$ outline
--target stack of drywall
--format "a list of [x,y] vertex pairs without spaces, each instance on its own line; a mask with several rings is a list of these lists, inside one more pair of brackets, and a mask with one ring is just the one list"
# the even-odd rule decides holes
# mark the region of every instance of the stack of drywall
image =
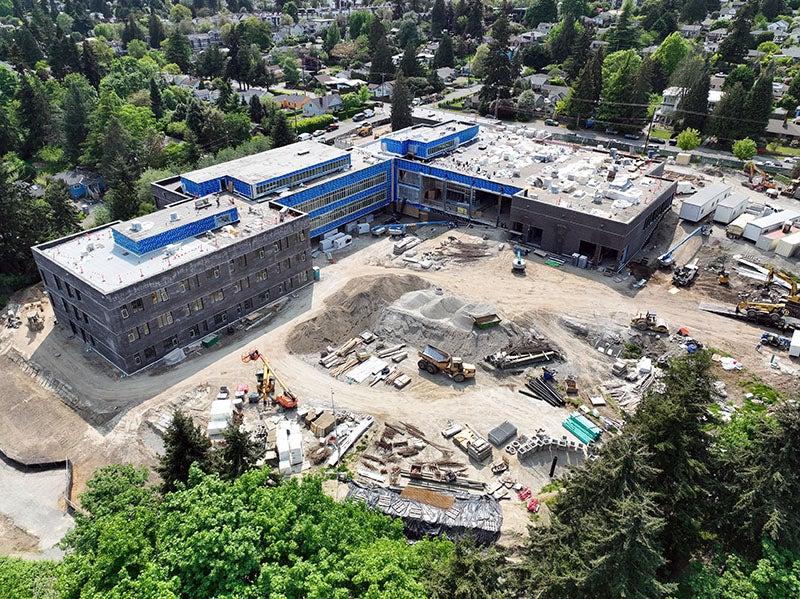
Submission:
[[208,437],[213,440],[220,439],[233,415],[233,401],[228,399],[218,399],[212,402],[209,415],[209,420],[207,428]]
[[292,473],[294,466],[302,465],[303,459],[302,437],[298,423],[286,421],[282,421],[278,424],[276,438],[276,446],[278,454],[279,466],[279,471],[281,475],[287,475]]
[[764,234],[781,228],[784,222],[800,219],[800,211],[792,210],[783,210],[756,219],[747,224],[743,233],[743,237],[751,241],[755,242]]
[[790,258],[796,255],[800,249],[800,232],[794,232],[778,240],[775,250],[775,253],[783,257]]
[[734,221],[739,216],[744,213],[749,203],[749,199],[747,195],[740,193],[732,193],[719,201],[714,212],[713,220],[726,225]]

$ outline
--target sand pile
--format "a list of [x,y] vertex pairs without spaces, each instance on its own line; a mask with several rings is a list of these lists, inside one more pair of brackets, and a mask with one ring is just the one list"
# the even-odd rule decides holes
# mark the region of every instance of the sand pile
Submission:
[[505,321],[492,329],[480,330],[475,328],[472,315],[494,314],[495,308],[488,304],[470,303],[455,296],[444,294],[433,289],[423,289],[408,292],[384,310],[373,330],[380,337],[422,348],[429,343],[451,353],[475,360],[479,359],[521,337],[523,332],[512,323]]
[[317,353],[329,345],[338,345],[368,328],[372,330],[380,313],[406,293],[430,287],[429,283],[414,275],[387,276],[363,277],[352,280],[341,290],[325,300],[326,310],[321,314],[296,326],[287,339],[287,347],[291,352],[299,354]]

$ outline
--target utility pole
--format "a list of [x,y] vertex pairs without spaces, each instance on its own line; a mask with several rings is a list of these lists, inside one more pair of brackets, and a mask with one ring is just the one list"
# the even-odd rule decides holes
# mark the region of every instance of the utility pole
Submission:
[[653,115],[648,126],[647,131],[644,148],[644,153],[647,157],[649,141],[656,114],[656,110],[654,110]]

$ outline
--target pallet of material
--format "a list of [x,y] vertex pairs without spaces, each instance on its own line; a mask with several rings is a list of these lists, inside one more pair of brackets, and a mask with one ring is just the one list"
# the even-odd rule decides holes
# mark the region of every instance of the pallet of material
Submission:
[[448,510],[452,508],[454,504],[454,496],[443,494],[430,489],[409,485],[404,488],[400,495],[401,497],[436,507],[444,510]]
[[397,389],[401,389],[408,385],[411,381],[411,377],[403,373],[394,380],[393,384]]

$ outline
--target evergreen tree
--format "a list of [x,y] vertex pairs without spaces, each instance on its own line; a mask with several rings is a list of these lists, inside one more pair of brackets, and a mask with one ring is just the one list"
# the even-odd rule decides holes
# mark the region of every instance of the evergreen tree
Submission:
[[157,49],[161,49],[161,43],[166,39],[166,35],[164,29],[162,21],[155,12],[151,12],[148,21],[148,30],[149,44],[151,48]]
[[392,56],[391,51],[385,38],[380,38],[374,47],[369,76],[370,83],[380,84],[391,79],[393,70]]
[[191,46],[188,39],[185,34],[181,33],[180,28],[176,27],[175,28],[164,43],[164,56],[167,61],[178,65],[183,72],[188,72],[191,63],[192,53]]
[[660,538],[669,566],[676,567],[698,546],[705,517],[704,506],[705,490],[709,475],[709,440],[706,428],[714,421],[708,409],[711,402],[710,353],[703,351],[671,361],[663,379],[664,393],[653,392],[643,399],[635,415],[628,423],[647,449],[652,453],[652,465],[659,471],[652,489],[659,495],[659,503],[665,522]]
[[509,596],[506,583],[503,579],[503,573],[507,568],[505,560],[501,553],[494,547],[488,549],[478,548],[469,536],[455,543],[453,554],[444,571],[433,573],[428,580],[431,599],[499,599]]
[[16,30],[14,37],[14,42],[20,59],[23,66],[28,69],[32,69],[36,63],[43,58],[43,54],[38,42],[27,25],[23,25]]
[[748,137],[756,139],[761,138],[768,123],[769,117],[772,111],[772,104],[773,98],[772,89],[773,69],[770,67],[765,67],[758,78],[753,85],[747,96],[745,103],[745,112],[746,120],[743,124],[744,131],[746,132]]
[[80,58],[77,50],[77,46],[71,36],[63,34],[59,31],[50,53],[49,60],[52,74],[58,79],[63,79],[68,73],[80,72]]
[[469,11],[467,15],[467,22],[465,30],[466,35],[468,35],[476,39],[481,39],[483,34],[483,4],[481,0],[471,0],[469,4]]
[[42,82],[38,78],[29,76],[21,76],[17,95],[17,99],[19,103],[18,112],[18,119],[23,132],[23,138],[20,153],[25,158],[31,158],[47,143],[50,129],[51,106]]
[[293,143],[296,139],[295,133],[288,123],[285,113],[282,111],[277,111],[273,117],[270,135],[273,147],[281,147]]
[[405,49],[399,65],[399,70],[407,77],[417,77],[420,73],[420,67],[417,61],[416,55],[417,51],[416,47],[413,43],[409,43]]
[[614,26],[608,34],[609,50],[612,52],[620,50],[626,50],[635,47],[638,36],[635,23],[632,20],[632,15],[634,8],[633,0],[624,0],[621,11]]
[[785,13],[786,7],[784,0],[761,0],[761,12],[768,20],[772,20]]
[[797,106],[800,105],[800,72],[793,77],[787,90],[780,102],[780,105],[787,110],[790,114],[794,114]]
[[594,28],[587,26],[583,26],[577,29],[576,35],[568,58],[564,62],[563,67],[570,77],[574,78],[582,67],[586,64],[590,54],[590,47],[595,35]]
[[163,436],[165,453],[160,459],[159,464],[156,469],[163,481],[162,486],[165,492],[174,491],[178,483],[185,483],[188,479],[190,466],[195,463],[202,469],[206,469],[208,464],[210,448],[210,443],[200,426],[195,426],[191,418],[180,410],[176,410]]
[[199,55],[196,67],[198,75],[208,78],[222,77],[226,71],[226,59],[217,44],[213,44]]
[[683,4],[681,9],[680,16],[681,21],[689,23],[696,23],[701,21],[705,18],[708,11],[706,0],[686,0]]
[[513,85],[517,74],[509,57],[508,44],[509,40],[508,23],[505,15],[501,13],[492,30],[493,39],[490,45],[489,59],[483,87],[480,92],[480,99],[484,111],[489,110],[492,103],[511,98]]
[[151,78],[149,84],[150,107],[152,112],[156,119],[160,119],[163,115],[164,110],[160,87],[154,78]]
[[144,35],[135,18],[133,13],[131,13],[128,18],[121,34],[121,40],[125,48],[129,42],[135,39],[144,40]]
[[12,119],[9,111],[9,107],[0,105],[0,157],[9,152],[13,151],[18,147],[19,141],[19,133]]
[[432,64],[434,69],[444,67],[453,67],[455,63],[452,41],[452,39],[449,33],[443,33],[433,59]]
[[562,21],[552,29],[548,37],[547,45],[554,62],[563,62],[569,55],[575,42],[577,25],[575,19],[572,15],[568,14]]
[[562,114],[575,118],[576,125],[580,125],[581,120],[593,115],[599,102],[602,85],[602,66],[604,55],[602,49],[598,49],[590,58],[581,70],[577,78],[574,82],[561,109]]
[[715,107],[712,113],[709,126],[709,133],[716,136],[720,141],[731,141],[745,137],[741,121],[744,113],[747,94],[740,82],[736,83],[733,87],[723,93],[722,97]]
[[48,184],[44,195],[44,199],[50,207],[50,233],[51,237],[56,238],[66,236],[79,230],[79,215],[73,202],[68,187],[63,181],[57,180],[51,180]]
[[436,69],[431,69],[428,74],[426,79],[429,86],[432,92],[437,93],[442,92],[445,88],[445,84],[439,76]]
[[82,45],[81,62],[81,71],[88,81],[97,89],[99,86],[102,76],[102,72],[99,63],[90,43],[85,39]]
[[557,6],[555,0],[534,0],[525,11],[523,21],[526,26],[531,28],[535,28],[541,23],[552,23],[558,21]]
[[391,99],[391,121],[392,131],[396,131],[411,126],[413,123],[411,105],[413,96],[404,77],[401,72],[396,78]]
[[447,13],[444,0],[435,0],[431,12],[431,33],[433,37],[439,37],[444,30],[448,29],[447,18]]
[[66,82],[67,86],[63,104],[63,123],[64,151],[65,157],[72,166],[78,164],[82,153],[82,147],[87,138],[89,131],[89,118],[97,103],[97,93],[85,77],[76,74],[68,76]]
[[675,132],[690,128],[701,132],[705,129],[706,121],[706,115],[708,111],[708,96],[710,85],[710,77],[707,65],[700,57],[686,57],[676,69],[674,78],[675,84],[685,90],[678,104],[674,127]]
[[265,116],[264,109],[262,103],[260,99],[257,95],[252,95],[249,104],[249,114],[251,122],[259,124],[263,121]]
[[678,24],[677,13],[672,0],[647,0],[640,6],[640,13],[642,17],[640,24],[643,30],[655,32],[658,40],[662,40],[677,30]]
[[737,82],[740,83],[745,90],[750,90],[755,82],[755,74],[749,66],[744,64],[740,64],[733,68],[727,75],[723,84],[723,90],[726,91],[732,88]]
[[386,39],[386,31],[380,19],[376,17],[370,23],[368,34],[369,46],[371,48],[376,48],[379,42]]
[[220,477],[224,480],[234,480],[246,472],[253,469],[264,454],[264,447],[250,437],[249,433],[238,424],[230,423],[223,434],[225,443],[219,452],[218,465]]
[[753,7],[751,2],[742,6],[737,13],[728,34],[722,41],[719,46],[718,53],[723,61],[733,64],[741,63],[748,50],[753,46],[753,38],[750,32],[752,27],[753,13]]

